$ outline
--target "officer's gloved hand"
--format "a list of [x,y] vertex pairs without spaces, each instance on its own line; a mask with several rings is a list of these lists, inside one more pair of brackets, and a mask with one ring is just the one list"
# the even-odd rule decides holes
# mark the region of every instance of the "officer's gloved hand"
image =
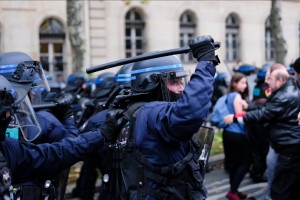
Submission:
[[56,102],[57,104],[57,106],[54,110],[53,108],[53,113],[58,120],[62,122],[66,121],[64,120],[72,116],[74,116],[73,110],[71,104],[73,100],[73,95],[69,94],[65,94],[61,96],[60,96]]
[[110,142],[112,142],[116,140],[122,128],[125,124],[127,121],[123,115],[123,110],[119,109],[115,110],[112,110],[107,113],[106,118],[105,125],[100,128],[100,130],[104,138]]
[[62,95],[56,100],[58,101],[56,101],[59,106],[70,105],[71,105],[74,99],[73,95],[68,93]]
[[194,58],[195,58],[199,61],[212,61],[215,66],[219,64],[220,62],[219,58],[215,54],[215,50],[216,48],[214,44],[214,40],[211,36],[207,35],[205,36],[200,36],[191,40],[190,39],[189,45],[192,52]]

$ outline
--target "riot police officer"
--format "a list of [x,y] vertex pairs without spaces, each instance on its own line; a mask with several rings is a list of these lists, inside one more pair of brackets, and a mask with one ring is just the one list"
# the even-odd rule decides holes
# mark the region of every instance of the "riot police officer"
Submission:
[[[125,88],[124,90],[119,91],[126,94],[131,87],[131,70],[133,63],[123,65],[114,77],[112,73],[105,73],[97,76],[103,80],[103,86],[98,86],[101,96],[106,98],[102,98],[103,101],[102,104],[103,107],[100,112],[97,112],[87,120],[85,122],[80,128],[80,131],[83,132],[91,131],[95,129],[99,128],[103,125],[105,121],[105,117],[108,111],[109,104],[106,100],[114,87]],[[101,174],[105,174],[108,173],[109,163],[110,158],[106,158],[109,156],[105,148],[96,154],[91,158],[86,159],[81,169],[79,178],[77,179],[76,186],[72,191],[72,196],[79,197],[84,200],[93,199],[96,188],[95,187],[98,175],[97,169],[101,170]],[[106,199],[106,192],[102,184],[100,191],[99,199]],[[107,88],[107,89],[101,92],[101,88]],[[114,78],[114,81],[111,79]]]
[[[0,74],[7,78],[12,84],[15,89],[18,90],[20,94],[17,103],[28,104],[28,102],[25,102],[29,93],[29,101],[34,101],[30,97],[37,98],[41,98],[37,96],[35,97],[31,96],[34,81],[35,81],[37,75],[42,77],[42,82],[47,85],[43,87],[47,87],[48,82],[44,74],[42,66],[37,61],[33,61],[30,56],[22,52],[9,52],[0,54],[0,60],[1,72]],[[46,110],[40,111],[33,114],[37,121],[40,128],[37,134],[32,137],[37,137],[33,140],[31,137],[31,142],[38,143],[51,143],[57,141],[59,141],[65,137],[76,137],[78,134],[78,130],[75,124],[74,118],[72,116],[72,109],[67,109],[69,108],[65,105],[59,107],[59,116],[61,119],[62,123],[51,113]]]
[[83,89],[82,87],[85,82],[87,81],[87,77],[81,72],[75,72],[71,74],[68,77],[66,86],[64,90],[69,93],[76,94],[76,95],[81,93]]
[[[37,199],[50,199],[49,194],[44,191],[49,191],[49,183],[46,184],[41,188],[27,186],[26,189],[20,187],[16,187],[15,182],[18,180],[34,180],[39,177],[53,177],[61,171],[67,168],[98,150],[102,148],[106,142],[114,139],[119,130],[120,125],[118,119],[119,111],[111,112],[107,116],[106,125],[101,126],[101,131],[98,129],[81,135],[75,138],[66,138],[58,142],[35,145],[31,143],[25,143],[10,137],[5,137],[7,129],[13,118],[18,118],[15,116],[19,113],[24,113],[23,107],[17,106],[16,102],[27,96],[25,93],[10,86],[10,84],[4,77],[0,76],[1,86],[5,87],[0,90],[0,114],[1,118],[0,133],[1,139],[0,148],[7,162],[13,176],[10,197],[17,198],[34,200]],[[5,165],[1,162],[2,173],[7,172],[3,170]],[[23,128],[17,121],[15,125],[19,128]],[[5,174],[4,178],[9,178],[9,175]]]
[[[264,124],[254,123],[246,126],[246,131],[248,140],[251,148],[252,156],[252,164],[249,171],[250,176],[255,183],[262,182],[266,182],[265,171],[267,167],[266,162],[267,155],[269,150],[269,145],[267,133],[268,131]],[[264,105],[267,100],[266,91],[269,87],[267,83],[265,82],[265,78],[267,71],[270,67],[264,67],[258,71],[256,81],[256,85],[254,86],[252,103],[250,103],[248,110],[253,110]]]
[[198,61],[197,67],[188,84],[184,88],[183,79],[187,74],[183,68],[180,60],[175,56],[170,56],[142,61],[134,63],[131,73],[131,79],[132,95],[125,100],[133,99],[125,109],[124,113],[130,121],[122,130],[116,142],[110,145],[113,158],[112,171],[106,179],[109,183],[109,199],[206,199],[206,190],[203,185],[204,169],[200,163],[196,144],[191,139],[205,120],[210,108],[213,89],[214,75],[216,71],[215,66],[220,63],[215,53],[214,40],[209,36],[201,36],[190,41],[190,47],[194,56]]
[[[34,98],[38,98],[38,96],[31,95],[33,91],[33,83],[36,79],[38,74],[43,75],[42,66],[37,61],[33,61],[27,54],[20,52],[8,52],[0,55],[1,74],[8,78],[10,82],[12,82],[14,87],[19,94],[18,99],[16,104],[24,110],[23,115],[16,114],[19,123],[25,121],[30,118],[30,121],[35,123],[25,124],[22,125],[23,128],[14,128],[15,124],[15,121],[11,123],[12,129],[10,126],[7,132],[10,137],[24,141],[28,141],[35,144],[44,143],[50,143],[61,140],[66,137],[74,137],[78,136],[78,131],[73,117],[71,117],[72,113],[69,113],[67,105],[60,106],[61,118],[62,123],[51,113],[46,110],[40,110],[36,112],[33,111],[30,101],[34,101]],[[25,185],[36,185],[36,178],[33,180],[19,180],[15,177],[14,182],[25,188]],[[61,180],[57,181],[59,177],[52,177],[52,181],[59,183],[64,182]],[[63,176],[66,183],[68,172],[65,172]],[[55,191],[59,191],[63,188],[57,186]],[[30,128],[30,132],[26,131],[26,126]],[[39,83],[38,90],[42,88]],[[44,78],[43,76],[41,78],[38,76],[39,79]],[[22,135],[18,134],[22,132]],[[72,111],[71,107],[69,110]]]
[[[11,105],[14,101],[13,92],[12,88],[10,84],[4,77],[0,75],[0,83],[1,81],[0,90],[0,142],[4,139],[7,127],[8,127],[10,119],[10,115],[13,111]],[[6,160],[3,154],[3,150],[1,148],[0,151],[0,199],[9,199],[9,188],[11,185],[11,173],[6,161]]]
[[113,91],[115,87],[115,74],[110,72],[106,72],[101,74],[96,78],[95,83],[95,89],[91,91],[90,95],[90,99],[84,102],[82,102],[83,106],[83,110],[79,118],[78,123],[77,122],[78,126],[79,127],[94,114],[99,112],[104,109],[102,107],[105,103],[109,96]]

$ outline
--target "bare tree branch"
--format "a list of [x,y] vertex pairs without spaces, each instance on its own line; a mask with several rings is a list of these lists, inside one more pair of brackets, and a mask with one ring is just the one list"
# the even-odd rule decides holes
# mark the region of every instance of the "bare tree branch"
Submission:
[[85,50],[85,44],[84,37],[83,32],[84,34],[83,27],[84,29],[83,20],[83,1],[79,0],[67,0],[67,19],[68,33],[71,45],[72,51],[72,58],[73,70],[76,71],[80,71],[82,70],[84,54]]
[[280,63],[285,64],[285,58],[287,53],[286,42],[283,35],[281,23],[281,0],[272,0],[271,12],[270,17],[271,31],[273,36],[275,40],[275,58],[276,62]]

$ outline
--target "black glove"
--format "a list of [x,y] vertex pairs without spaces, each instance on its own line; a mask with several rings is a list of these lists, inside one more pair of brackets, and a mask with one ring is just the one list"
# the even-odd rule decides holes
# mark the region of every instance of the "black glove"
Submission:
[[123,110],[116,109],[118,110],[112,110],[107,113],[106,118],[105,125],[100,128],[100,130],[105,139],[111,142],[115,141],[117,138],[122,128],[128,120],[127,121],[123,115]]
[[189,45],[192,52],[194,58],[195,58],[199,61],[212,61],[215,66],[219,64],[220,62],[219,58],[216,56],[215,55],[215,50],[216,48],[214,44],[214,40],[211,36],[207,35],[205,36],[200,36],[191,40],[190,39]]
[[67,105],[71,105],[73,103],[74,97],[72,94],[67,93],[65,94],[64,94],[58,97],[57,101],[56,101],[59,106]]
[[66,119],[74,115],[74,113],[71,104],[73,100],[73,96],[70,94],[65,94],[61,96],[60,96],[56,102],[57,104],[56,108],[53,109],[53,112],[52,112],[59,121],[64,122],[65,120]]

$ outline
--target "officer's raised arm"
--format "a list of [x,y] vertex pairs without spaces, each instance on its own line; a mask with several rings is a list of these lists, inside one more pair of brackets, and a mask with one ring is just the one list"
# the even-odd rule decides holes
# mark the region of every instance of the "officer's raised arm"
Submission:
[[205,120],[211,106],[211,99],[213,92],[213,86],[215,71],[216,73],[215,65],[219,64],[219,60],[217,56],[215,56],[215,51],[214,40],[209,36],[201,36],[190,41],[190,47],[194,56],[198,61],[195,71],[192,75],[190,80],[183,90],[181,98],[180,98],[167,106],[163,104],[163,107],[158,106],[153,110],[155,111],[148,113],[154,117],[147,118],[150,120],[157,118],[153,115],[157,115],[156,109],[161,109],[159,113],[159,120],[151,121],[149,127],[152,123],[154,127],[164,139],[168,141],[178,140],[187,140],[197,131]]

